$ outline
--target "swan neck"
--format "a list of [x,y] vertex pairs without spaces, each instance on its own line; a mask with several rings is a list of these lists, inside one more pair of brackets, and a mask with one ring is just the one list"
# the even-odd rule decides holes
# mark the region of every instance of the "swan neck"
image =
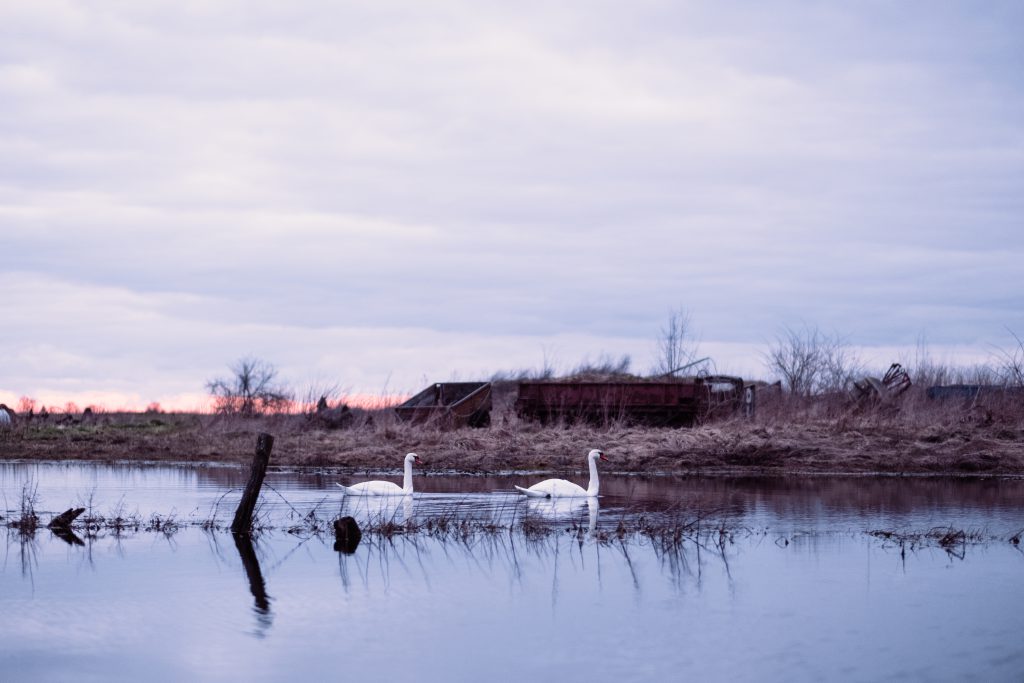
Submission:
[[412,461],[406,460],[404,464],[403,490],[410,493],[413,491],[412,476]]
[[594,496],[598,495],[599,487],[599,479],[596,458],[588,458],[590,479],[587,491],[588,496]]

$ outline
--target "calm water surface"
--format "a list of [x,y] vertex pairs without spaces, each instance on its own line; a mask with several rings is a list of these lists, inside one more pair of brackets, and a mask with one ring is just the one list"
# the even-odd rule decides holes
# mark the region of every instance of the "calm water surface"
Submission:
[[[207,519],[228,523],[247,473],[227,467],[119,466],[94,464],[0,463],[0,505],[9,519],[28,482],[45,512],[89,504],[98,514],[172,515],[185,525],[176,534],[103,532],[79,547],[43,531],[27,541],[5,528],[0,576],[0,681],[41,680],[276,680],[338,678],[373,680],[664,680],[809,681],[813,680],[1024,681],[1024,554],[1006,539],[1024,529],[1024,481],[867,478],[759,479],[696,479],[603,477],[600,505],[527,503],[508,493],[513,483],[528,484],[538,477],[418,477],[416,499],[372,503],[343,500],[333,482],[353,479],[330,473],[271,472],[260,517],[274,528],[249,547],[227,534],[194,526]],[[443,541],[423,536],[365,539],[351,556],[334,551],[332,537],[285,531],[305,514],[423,519],[455,510],[458,515],[509,522],[526,517],[551,523],[556,532],[537,537],[506,533]],[[665,514],[736,529],[723,550],[708,542],[667,550],[641,537],[622,543],[594,538],[626,518]],[[936,546],[902,548],[864,532],[880,529],[916,532],[947,526],[976,531],[996,540],[946,551]]]

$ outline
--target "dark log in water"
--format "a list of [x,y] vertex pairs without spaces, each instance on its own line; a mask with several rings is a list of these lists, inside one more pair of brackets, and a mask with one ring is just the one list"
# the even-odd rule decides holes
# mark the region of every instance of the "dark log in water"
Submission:
[[265,475],[273,445],[274,439],[270,434],[262,433],[258,437],[256,449],[251,467],[250,476],[235,514],[231,527],[232,532],[238,534],[247,534],[252,532],[252,517]]
[[79,508],[71,508],[53,518],[47,526],[51,529],[69,529],[74,520],[83,513],[85,512],[85,507]]
[[346,516],[334,521],[335,539],[334,550],[348,554],[353,554],[361,539],[361,531],[358,524],[354,518],[350,516]]

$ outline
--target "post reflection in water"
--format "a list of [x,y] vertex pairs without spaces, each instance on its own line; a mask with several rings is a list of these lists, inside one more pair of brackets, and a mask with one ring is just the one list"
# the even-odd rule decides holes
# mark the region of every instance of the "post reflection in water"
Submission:
[[273,622],[273,615],[270,608],[270,597],[268,596],[258,557],[250,535],[231,533],[242,564],[254,602],[254,611],[256,615],[257,627],[255,635],[263,638]]

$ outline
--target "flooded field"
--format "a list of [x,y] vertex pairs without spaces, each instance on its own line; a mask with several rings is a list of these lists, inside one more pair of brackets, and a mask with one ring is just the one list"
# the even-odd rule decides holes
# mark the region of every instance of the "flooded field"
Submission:
[[[747,479],[602,477],[602,494],[597,504],[525,501],[511,494],[512,485],[536,482],[537,474],[486,477],[416,476],[417,496],[376,502],[343,498],[334,483],[362,479],[329,472],[270,472],[257,515],[264,529],[250,546],[225,531],[247,473],[230,467],[125,466],[84,463],[2,463],[0,471],[4,547],[0,570],[0,680],[271,680],[357,677],[367,680],[644,680],[804,680],[1019,681],[1024,675],[1024,610],[1024,556],[1017,542],[1024,527],[1024,480],[836,477]],[[52,514],[80,504],[99,516],[140,520],[139,529],[79,528],[65,540],[42,528],[29,538],[5,524],[18,516],[26,491],[31,493],[44,524]],[[434,520],[477,520],[481,524],[465,534],[367,533],[352,555],[335,551],[333,535],[318,530],[340,514],[351,514],[366,525],[392,520],[397,530]],[[620,532],[661,523],[687,530],[675,543],[651,533]],[[171,524],[144,531],[153,516]]]

